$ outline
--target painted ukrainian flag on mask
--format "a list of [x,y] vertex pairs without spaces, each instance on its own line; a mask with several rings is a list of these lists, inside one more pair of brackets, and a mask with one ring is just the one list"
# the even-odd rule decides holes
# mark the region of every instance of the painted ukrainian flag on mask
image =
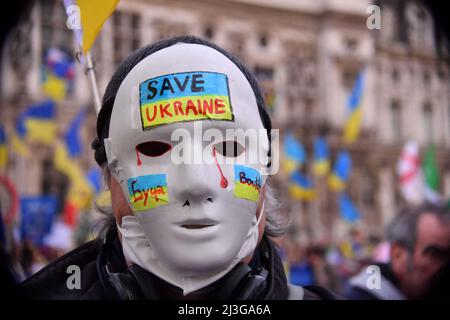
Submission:
[[291,132],[286,132],[284,139],[284,157],[282,165],[285,172],[289,174],[297,170],[304,164],[306,156],[305,150],[303,146],[295,137]]
[[291,197],[295,199],[308,201],[314,199],[316,195],[311,179],[299,171],[297,171],[292,174],[288,191]]
[[49,100],[35,105],[29,106],[19,117],[17,125],[17,131],[23,142],[23,138],[47,144],[51,144],[55,141],[56,135],[55,110],[55,105],[53,101]]
[[345,143],[353,143],[357,139],[359,135],[362,117],[362,106],[364,86],[364,81],[365,73],[363,69],[357,76],[356,81],[351,91],[347,101],[348,118],[347,118],[343,134],[343,139]]
[[341,151],[337,156],[333,170],[333,172],[328,179],[328,185],[330,189],[337,192],[345,189],[348,180],[351,172],[352,162],[351,158],[349,153],[345,151]]
[[325,176],[329,171],[330,165],[329,154],[329,150],[327,142],[324,137],[317,137],[314,142],[314,160],[313,169],[314,173],[318,176]]

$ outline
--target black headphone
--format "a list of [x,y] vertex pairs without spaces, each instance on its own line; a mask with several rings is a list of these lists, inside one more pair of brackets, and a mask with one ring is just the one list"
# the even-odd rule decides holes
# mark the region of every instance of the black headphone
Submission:
[[[106,292],[109,293],[111,299],[126,300],[138,300],[143,299],[150,300],[154,300],[158,299],[157,284],[158,280],[156,276],[137,265],[133,264],[124,272],[111,272],[109,268],[108,253],[111,252],[111,236],[112,232],[108,232],[104,239],[101,251],[97,259],[97,271],[102,285]],[[221,279],[217,289],[211,297],[211,299],[223,300],[227,299],[240,300],[252,300],[263,299],[263,294],[267,286],[268,271],[264,268],[260,268],[254,270],[244,263],[239,263],[228,273]]]

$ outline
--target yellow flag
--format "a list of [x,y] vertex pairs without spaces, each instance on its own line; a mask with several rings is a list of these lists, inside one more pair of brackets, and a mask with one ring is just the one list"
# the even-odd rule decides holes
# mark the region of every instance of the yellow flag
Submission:
[[25,141],[16,134],[14,132],[11,137],[11,142],[12,150],[16,153],[24,157],[28,157],[29,155],[29,150],[25,143]]
[[5,168],[7,166],[8,160],[8,155],[7,146],[5,144],[1,144],[0,147],[0,168]]
[[30,118],[25,121],[25,126],[28,133],[29,140],[38,141],[42,143],[50,145],[54,143],[57,131],[57,127],[54,121],[55,120],[43,121]]
[[350,116],[344,129],[344,133],[343,136],[344,142],[350,144],[354,142],[355,142],[359,135],[361,123],[362,116],[362,112],[361,107],[358,107]]
[[67,175],[70,181],[71,186],[69,190],[68,196],[68,200],[79,209],[83,209],[89,207],[93,199],[93,191],[91,187],[84,177],[83,171],[81,169],[75,161],[69,157],[67,150],[62,143],[57,143],[55,148],[54,159],[54,167],[61,172]]
[[113,12],[119,1],[120,0],[104,0],[100,1],[86,0],[77,0],[77,4],[80,9],[81,23],[83,31],[83,41],[82,45],[83,53],[87,53],[93,45],[96,38],[100,30],[104,23]]
[[50,74],[47,74],[47,78],[43,84],[42,87],[43,91],[47,96],[56,101],[60,101],[64,99],[66,91],[66,85],[64,80]]

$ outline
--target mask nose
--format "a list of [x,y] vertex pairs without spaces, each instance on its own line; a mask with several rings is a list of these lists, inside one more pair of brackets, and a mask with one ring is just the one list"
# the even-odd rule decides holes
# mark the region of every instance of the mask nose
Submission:
[[173,193],[176,200],[183,207],[190,207],[212,203],[216,201],[217,194],[212,185],[212,176],[209,172],[207,165],[185,164],[175,166],[172,176],[176,180],[172,182],[173,184]]

